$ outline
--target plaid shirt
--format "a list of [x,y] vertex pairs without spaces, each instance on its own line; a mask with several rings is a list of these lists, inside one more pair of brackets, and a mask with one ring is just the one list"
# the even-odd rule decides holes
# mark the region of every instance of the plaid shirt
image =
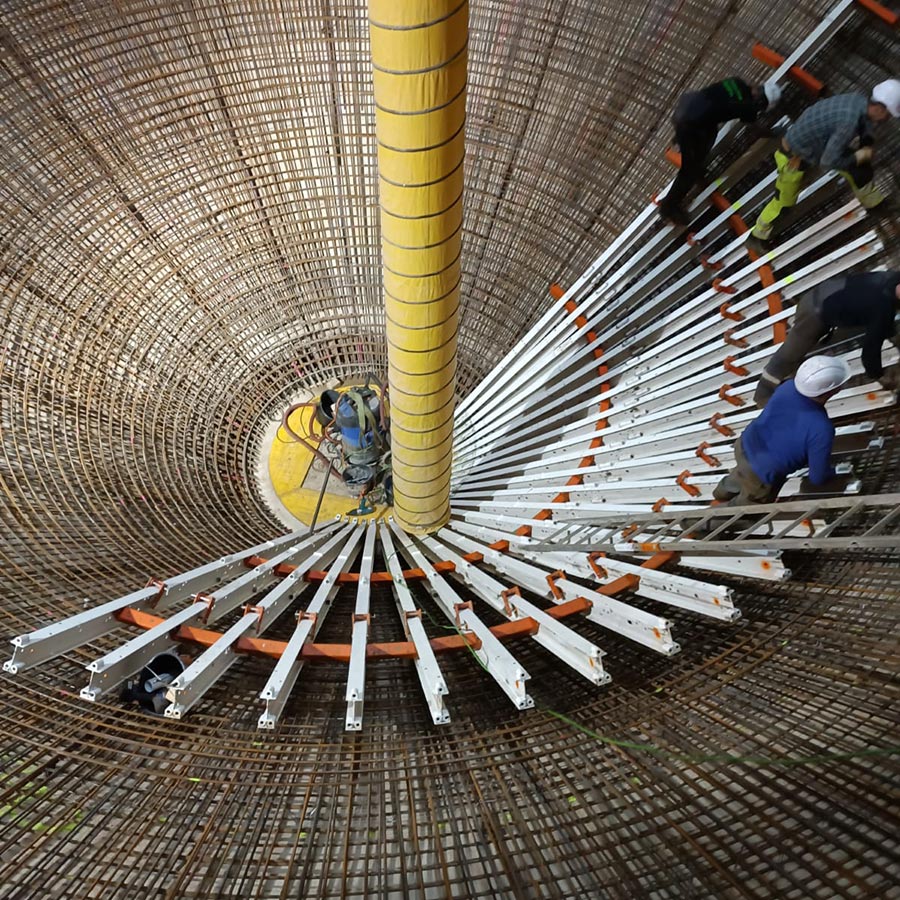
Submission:
[[810,163],[830,169],[845,170],[855,163],[854,152],[850,147],[856,139],[871,138],[871,131],[867,115],[868,99],[864,94],[841,94],[819,101],[804,111],[794,124],[789,127],[785,136],[791,151]]

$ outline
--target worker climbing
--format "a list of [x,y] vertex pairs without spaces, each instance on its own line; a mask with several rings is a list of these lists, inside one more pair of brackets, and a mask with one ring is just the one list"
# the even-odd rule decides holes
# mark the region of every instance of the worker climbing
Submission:
[[800,366],[794,379],[786,381],[777,388],[763,411],[745,430],[735,443],[736,466],[720,480],[713,493],[716,500],[735,506],[774,502],[788,477],[803,466],[808,466],[810,485],[820,488],[837,476],[830,459],[835,429],[824,407],[850,377],[849,367],[841,358],[814,355]]
[[682,202],[693,186],[704,180],[706,161],[714,145],[720,124],[735,119],[748,123],[755,122],[760,113],[772,107],[780,100],[781,90],[774,82],[752,87],[739,78],[729,78],[698,91],[686,92],[679,100],[673,116],[675,136],[681,155],[680,170],[668,192],[659,204],[659,214],[664,219],[681,226],[688,225],[688,217]]
[[774,156],[777,170],[776,195],[762,210],[747,242],[749,248],[759,253],[768,252],[782,209],[795,206],[807,172],[816,167],[837,171],[849,184],[862,206],[872,210],[886,199],[874,184],[873,154],[874,136],[873,128],[891,118],[900,117],[900,80],[890,79],[876,85],[869,96],[859,93],[842,94],[821,100],[805,110],[787,130]]
[[885,370],[882,365],[882,344],[887,339],[900,348],[900,338],[896,334],[895,315],[900,312],[900,271],[854,273],[830,278],[803,294],[797,304],[793,324],[785,340],[766,364],[754,397],[757,406],[764,407],[780,383],[793,375],[804,358],[831,329],[864,327],[865,331],[862,341],[862,362],[868,378],[880,382],[885,390],[896,391],[900,386],[900,367],[893,366]]

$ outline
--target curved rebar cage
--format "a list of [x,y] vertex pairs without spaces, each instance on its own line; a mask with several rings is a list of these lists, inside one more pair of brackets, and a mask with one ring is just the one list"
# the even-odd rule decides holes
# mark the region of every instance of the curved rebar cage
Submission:
[[[723,575],[744,617],[728,625],[669,610],[683,652],[672,659],[642,652],[616,634],[603,637],[611,683],[600,691],[525,640],[514,647],[531,676],[534,709],[518,712],[465,649],[440,656],[454,701],[451,723],[435,728],[409,659],[373,660],[367,674],[365,730],[344,732],[346,665],[325,661],[308,666],[275,731],[257,731],[259,693],[272,665],[244,654],[184,722],[154,717],[111,696],[89,705],[78,697],[86,663],[121,643],[116,631],[17,677],[0,676],[0,898],[268,897],[884,897],[897,885],[897,836],[889,788],[896,780],[896,600],[900,591],[897,549],[785,554],[791,581],[761,582]],[[0,632],[7,639],[283,532],[257,487],[254,469],[266,426],[298,392],[386,367],[374,110],[366,3],[362,0],[133,3],[20,2],[0,8],[0,329]],[[682,2],[521,4],[484,0],[471,6],[457,392],[464,400],[547,308],[549,283],[571,284],[669,180],[670,113],[680,93],[732,73],[758,83],[772,71],[750,52],[757,40],[786,55],[838,6],[841,23],[811,67],[833,94],[900,74],[896,27],[855,3]],[[870,492],[897,490],[897,415],[888,408],[874,416],[885,445],[863,452],[856,466]],[[389,584],[372,584],[370,642],[400,638]],[[896,189],[899,129],[889,127],[879,142],[879,185]],[[345,641],[354,593],[341,589],[318,640]],[[878,264],[898,266],[896,222],[881,223]],[[790,81],[784,108],[797,113],[809,97]],[[423,625],[434,640],[455,632],[426,614]],[[286,642],[294,621],[278,624],[265,636]],[[429,594],[412,584],[417,604],[435,613]],[[734,147],[715,166],[734,162]]]

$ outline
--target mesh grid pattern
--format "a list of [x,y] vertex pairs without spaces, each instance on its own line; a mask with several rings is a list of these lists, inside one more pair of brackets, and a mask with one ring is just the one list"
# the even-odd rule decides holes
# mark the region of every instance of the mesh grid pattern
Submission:
[[[203,711],[186,723],[160,722],[103,702],[88,707],[75,696],[87,659],[115,644],[116,634],[16,680],[0,678],[0,898],[89,897],[717,897],[885,897],[898,877],[896,823],[886,787],[897,774],[893,756],[791,766],[684,761],[720,753],[771,759],[888,745],[894,730],[897,556],[850,554],[792,561],[796,580],[781,586],[739,585],[744,619],[736,629],[679,618],[686,651],[672,662],[609,646],[613,685],[599,694],[557,669],[538,648],[517,645],[540,709],[513,714],[493,682],[464,656],[442,658],[455,703],[453,725],[433,731],[411,668],[397,661],[374,666],[364,735],[343,734],[343,669],[311,665],[277,732],[261,737],[255,730],[260,661],[242,660]],[[0,525],[1,633],[16,634],[221,554],[279,531],[253,486],[252,467],[262,425],[295,390],[385,367],[372,99],[364,2],[352,0],[76,3],[9,3],[0,8]],[[680,92],[731,73],[760,81],[766,70],[748,54],[755,39],[788,53],[832,5],[824,0],[775,5],[759,0],[484,2],[472,4],[459,386],[466,393],[544,309],[548,282],[570,283],[672,173],[661,154],[671,138],[669,114]],[[900,71],[896,36],[860,11],[815,68],[835,92]],[[897,442],[894,436],[865,472],[872,489],[896,486]],[[660,755],[603,743],[548,713],[558,711],[602,734],[660,747]],[[897,129],[886,143],[879,178],[897,187]]]

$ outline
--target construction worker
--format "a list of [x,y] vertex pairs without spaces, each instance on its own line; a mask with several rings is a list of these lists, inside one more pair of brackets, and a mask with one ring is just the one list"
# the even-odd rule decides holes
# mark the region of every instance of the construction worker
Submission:
[[788,477],[800,467],[809,466],[808,480],[815,486],[822,486],[836,475],[830,461],[834,428],[824,408],[825,404],[850,377],[849,368],[842,359],[825,356],[815,356],[805,361],[798,369],[795,378],[780,385],[763,411],[744,431],[735,444],[736,465],[717,485],[713,493],[715,499],[733,506],[770,503],[775,500]]
[[817,102],[806,110],[787,130],[775,155],[777,172],[776,195],[763,209],[751,233],[747,247],[763,253],[769,249],[776,221],[782,210],[795,205],[806,173],[812,166],[838,171],[847,181],[862,205],[870,210],[885,200],[874,184],[872,126],[900,116],[900,80],[890,79],[877,84],[869,97],[859,93],[837,95]]
[[879,381],[886,390],[896,391],[900,386],[900,373],[896,366],[884,371],[882,365],[882,343],[888,339],[900,348],[900,337],[896,335],[895,316],[900,310],[900,271],[846,274],[828,279],[802,295],[797,305],[792,326],[785,340],[766,364],[754,397],[757,406],[764,407],[780,383],[792,375],[804,358],[828,332],[836,328],[866,328],[862,343],[862,362],[866,373],[872,380]]
[[661,217],[678,225],[688,225],[688,216],[683,207],[683,200],[692,187],[703,180],[707,158],[713,147],[720,124],[736,118],[748,123],[755,121],[760,113],[777,103],[781,95],[780,88],[773,83],[751,87],[740,78],[730,78],[697,91],[686,92],[679,100],[673,118],[675,137],[682,156],[680,170],[666,196],[658,203]]

